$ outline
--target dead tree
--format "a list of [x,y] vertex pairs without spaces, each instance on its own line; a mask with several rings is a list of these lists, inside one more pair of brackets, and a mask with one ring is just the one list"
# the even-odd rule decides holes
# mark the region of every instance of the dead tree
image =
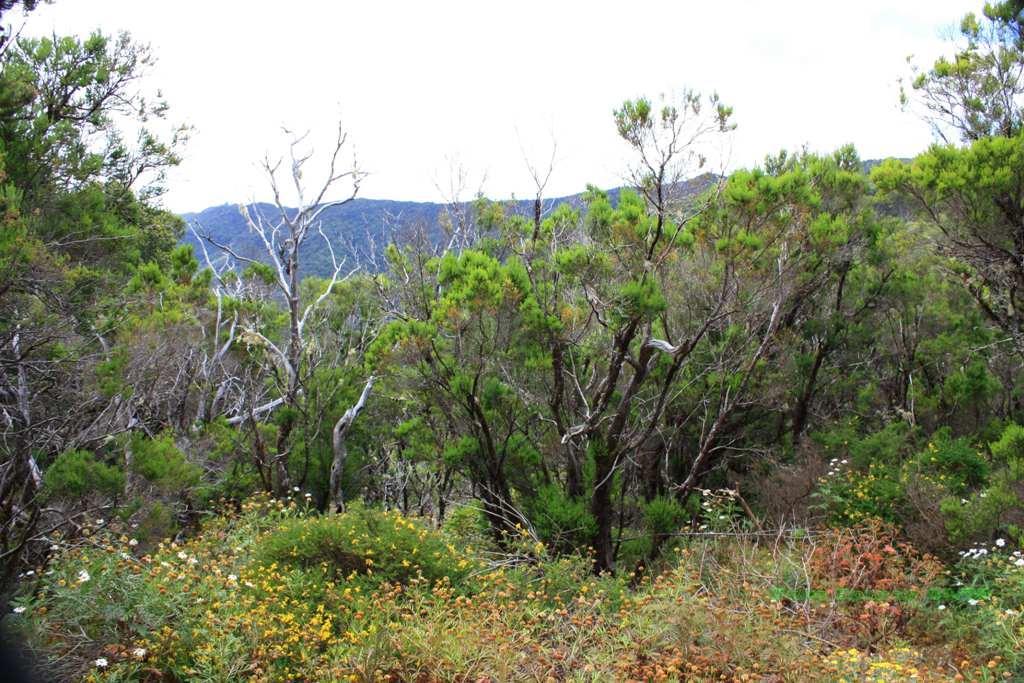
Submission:
[[[240,420],[260,418],[282,405],[293,409],[280,425],[276,447],[277,453],[273,456],[277,492],[282,493],[290,487],[288,466],[289,437],[301,408],[304,382],[310,374],[305,330],[310,317],[331,294],[337,284],[351,277],[358,267],[346,268],[346,259],[337,257],[331,242],[323,231],[321,220],[325,211],[349,203],[355,199],[364,175],[355,162],[343,171],[338,168],[339,158],[348,136],[339,126],[325,179],[311,195],[304,186],[303,169],[313,154],[302,149],[307,135],[294,137],[290,143],[288,175],[297,200],[295,209],[285,205],[281,168],[285,160],[272,161],[268,156],[262,163],[273,195],[274,211],[269,216],[256,205],[239,207],[249,231],[259,238],[263,251],[263,260],[242,256],[229,245],[221,243],[208,234],[203,235],[204,239],[232,257],[239,263],[265,263],[272,267],[274,288],[284,301],[288,315],[288,331],[285,343],[280,347],[257,329],[245,329],[240,336],[264,349],[271,359],[279,381],[280,395],[253,408]],[[331,258],[332,272],[326,287],[315,300],[303,303],[300,296],[300,253],[302,246],[313,232],[320,235]],[[342,181],[350,183],[350,190],[344,199],[327,200],[328,193]]]
[[346,438],[348,432],[358,415],[364,408],[376,378],[372,374],[368,379],[356,403],[346,411],[334,426],[332,434],[332,465],[330,473],[330,507],[336,513],[344,512],[344,493],[342,489],[342,478],[347,457]]

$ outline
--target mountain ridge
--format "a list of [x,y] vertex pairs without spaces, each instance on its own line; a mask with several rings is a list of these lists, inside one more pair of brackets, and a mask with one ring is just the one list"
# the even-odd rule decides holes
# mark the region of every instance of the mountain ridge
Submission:
[[[337,256],[346,258],[350,264],[371,267],[380,262],[385,247],[392,242],[400,242],[414,231],[421,231],[435,246],[446,239],[440,219],[443,213],[454,205],[447,203],[357,197],[351,201],[328,209],[322,215],[322,228]],[[266,262],[267,257],[260,239],[250,232],[237,204],[224,203],[198,211],[178,214],[189,227],[181,241],[192,245],[202,253],[196,233],[207,235],[244,257]],[[310,236],[300,250],[301,276],[329,276],[332,270],[329,252],[317,236]],[[724,177],[713,173],[705,173],[681,182],[681,196],[693,198]],[[511,212],[527,216],[533,216],[534,200],[513,198],[495,201],[508,207]],[[544,200],[545,210],[549,211],[566,202],[582,208],[584,192]],[[246,203],[251,210],[277,214],[277,206],[266,202]],[[865,173],[882,162],[879,158],[861,162]],[[624,186],[605,190],[614,204]],[[471,214],[474,201],[454,204]]]
[[[353,263],[365,266],[378,262],[387,244],[394,241],[402,242],[402,233],[408,235],[414,230],[422,230],[434,245],[446,238],[441,223],[442,213],[454,207],[447,203],[411,201],[357,197],[351,201],[327,209],[322,216],[322,228],[339,259],[343,256]],[[201,253],[197,232],[227,246],[243,257],[266,261],[265,251],[258,237],[249,231],[238,204],[224,203],[198,211],[178,214],[189,226],[181,241],[194,246]],[[332,268],[328,251],[318,237],[309,237],[300,250],[301,276],[329,276]],[[722,177],[707,173],[681,182],[683,196],[696,196]],[[513,199],[496,200],[514,213],[533,216],[534,199]],[[545,213],[565,203],[583,206],[584,192],[544,200]],[[280,210],[269,202],[253,202],[245,205],[251,210],[274,215]],[[616,204],[622,187],[605,190]],[[474,201],[457,203],[453,206],[471,212]],[[206,244],[212,255],[216,248]]]

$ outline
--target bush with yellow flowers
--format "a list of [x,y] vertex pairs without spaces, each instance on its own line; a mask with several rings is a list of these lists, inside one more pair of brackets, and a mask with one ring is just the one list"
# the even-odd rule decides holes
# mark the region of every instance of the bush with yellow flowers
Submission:
[[370,578],[372,582],[388,581],[405,584],[415,576],[435,581],[445,578],[454,584],[461,585],[475,565],[456,549],[454,545],[418,521],[403,516],[396,512],[381,512],[356,504],[344,515],[287,519],[263,538],[254,550],[255,560],[264,566],[274,563],[287,567],[317,568],[333,579],[358,576]]

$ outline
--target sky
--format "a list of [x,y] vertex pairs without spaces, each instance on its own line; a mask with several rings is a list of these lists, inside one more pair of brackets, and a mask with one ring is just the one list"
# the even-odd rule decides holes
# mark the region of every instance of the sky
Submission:
[[[545,169],[555,152],[547,196],[576,193],[590,183],[609,188],[623,183],[632,158],[615,131],[611,112],[627,98],[672,96],[686,88],[716,93],[735,109],[736,128],[713,163],[728,170],[751,165],[782,149],[826,152],[852,142],[863,158],[914,156],[933,140],[926,122],[898,107],[899,79],[909,76],[907,56],[924,65],[949,49],[943,38],[965,12],[980,8],[973,0],[781,0],[582,2],[571,0],[488,2],[366,0],[265,2],[253,1],[54,0],[23,19],[13,12],[4,17],[25,35],[129,31],[135,39],[150,44],[159,62],[146,74],[145,87],[161,90],[171,107],[170,119],[195,127],[181,165],[170,174],[164,205],[177,213],[270,197],[259,160],[286,152],[288,140],[281,128],[309,132],[309,145],[322,153],[342,122],[362,168],[368,172],[359,196],[416,201],[445,201],[460,184],[464,200],[481,190],[491,197],[531,197],[534,190],[528,164]],[[307,177],[313,185],[325,162],[321,155],[310,160]]]

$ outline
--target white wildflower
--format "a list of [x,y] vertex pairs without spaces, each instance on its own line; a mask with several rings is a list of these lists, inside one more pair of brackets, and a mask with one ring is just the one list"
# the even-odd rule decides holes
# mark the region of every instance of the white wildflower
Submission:
[[1014,565],[1020,567],[1024,567],[1024,558],[1018,558],[1018,559],[1014,561]]
[[184,560],[188,559],[188,554],[183,551],[179,551],[177,555],[179,559]]
[[995,541],[995,545],[999,547],[1004,547],[1006,543],[1006,542],[1003,538],[999,538]]
[[79,572],[78,577],[78,582],[83,583],[90,581],[91,577],[87,570],[84,569]]
[[16,607],[13,609],[13,613],[17,614],[21,614],[25,612],[26,608],[23,606],[18,606],[20,607]]
[[133,654],[136,658],[140,659],[144,658],[147,652],[145,648],[138,647],[133,650]]
[[138,545],[138,543],[137,539],[133,538],[128,541],[128,545],[131,547],[134,547]]
[[972,599],[974,598],[968,600],[968,604],[971,606],[975,606],[980,602],[976,599]]
[[937,609],[941,611],[946,609],[946,607],[944,604],[940,604]]
[[108,660],[103,657],[96,659],[94,663],[96,667],[100,668],[104,668],[108,666]]
[[233,582],[237,581],[237,576],[233,574],[228,574],[227,578],[229,582]]

